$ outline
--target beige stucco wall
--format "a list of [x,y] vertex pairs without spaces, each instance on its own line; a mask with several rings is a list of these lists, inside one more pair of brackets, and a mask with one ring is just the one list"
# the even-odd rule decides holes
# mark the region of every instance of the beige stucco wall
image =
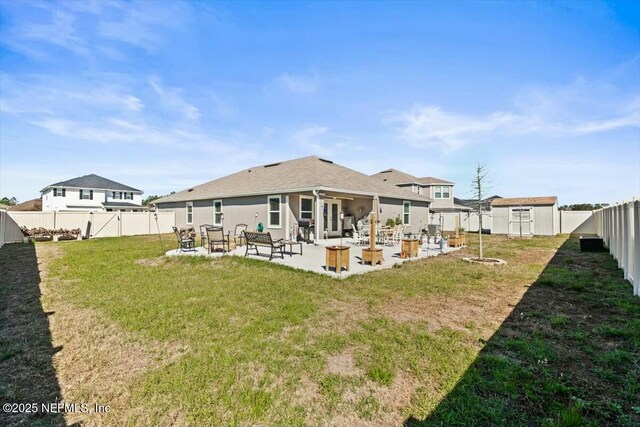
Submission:
[[[268,228],[268,208],[267,195],[229,198],[222,199],[225,231],[233,231],[236,224],[247,224],[249,230],[253,230],[258,223],[263,223],[265,231],[269,231],[274,238],[288,238],[289,234],[299,217],[300,199],[300,194],[289,194],[287,205],[286,195],[283,193],[281,201],[281,224],[279,228]],[[199,200],[193,202],[193,226],[197,229],[204,224],[213,224],[213,200]],[[341,200],[343,210],[356,216],[356,221],[368,215],[372,208],[372,199],[355,198],[351,200]],[[429,212],[428,203],[411,201],[411,223],[408,230],[417,232],[421,225],[426,228]],[[402,200],[386,198],[380,199],[382,209],[381,220],[384,224],[389,217],[402,216],[403,209]],[[169,210],[175,212],[176,224],[178,228],[186,226],[186,202],[158,203],[157,208],[162,211]],[[314,215],[318,229],[323,228],[322,216],[318,217],[315,202],[313,203]],[[303,195],[313,196],[310,192]]]

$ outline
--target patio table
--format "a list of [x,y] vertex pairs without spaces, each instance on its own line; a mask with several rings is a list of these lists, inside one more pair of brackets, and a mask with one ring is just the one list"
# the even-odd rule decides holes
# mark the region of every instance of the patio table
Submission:
[[288,240],[286,240],[282,243],[284,243],[286,249],[287,244],[289,247],[289,253],[291,257],[294,253],[298,255],[298,252],[293,252],[293,245],[299,245],[300,250],[299,254],[302,255],[302,241]]

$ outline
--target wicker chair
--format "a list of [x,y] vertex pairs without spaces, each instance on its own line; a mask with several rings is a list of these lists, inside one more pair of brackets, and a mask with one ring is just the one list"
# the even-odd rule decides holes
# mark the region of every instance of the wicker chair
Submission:
[[176,236],[178,243],[178,251],[181,252],[187,250],[191,251],[195,250],[195,239],[188,237],[183,237],[178,229],[174,226],[172,228]]

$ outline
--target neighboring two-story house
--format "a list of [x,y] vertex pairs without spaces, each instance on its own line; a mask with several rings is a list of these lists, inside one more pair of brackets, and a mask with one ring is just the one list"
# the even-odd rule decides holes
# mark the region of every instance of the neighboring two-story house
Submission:
[[99,176],[94,173],[49,185],[42,190],[42,211],[141,211],[146,209],[142,206],[142,191],[137,189]]
[[395,169],[388,169],[372,175],[371,176],[383,181],[425,196],[431,199],[429,224],[436,226],[443,230],[451,231],[455,228],[456,220],[459,227],[463,223],[464,219],[468,221],[469,213],[472,209],[466,206],[460,205],[454,202],[454,183],[449,181],[433,177],[424,177],[420,178]]
[[415,193],[420,194],[432,199],[430,211],[434,212],[447,211],[468,211],[469,208],[454,203],[454,183],[452,182],[433,177],[425,177],[419,178],[401,171],[394,169],[388,169],[370,176],[403,188],[409,189]]

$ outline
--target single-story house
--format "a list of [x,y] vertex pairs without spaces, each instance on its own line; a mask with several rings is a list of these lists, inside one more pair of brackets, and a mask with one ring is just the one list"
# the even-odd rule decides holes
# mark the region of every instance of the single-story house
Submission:
[[546,236],[552,236],[559,233],[560,225],[557,196],[547,196],[545,197],[534,197],[504,198],[494,199],[491,204],[492,210],[492,234],[501,234],[529,236],[537,235]]
[[147,209],[142,206],[142,191],[137,189],[94,174],[90,174],[49,185],[41,190],[42,211],[87,211],[91,212],[110,211],[142,211]]
[[[382,181],[322,158],[311,156],[253,167],[161,198],[153,202],[159,211],[175,211],[177,226],[224,225],[225,231],[233,231],[236,224],[247,224],[249,230],[257,229],[259,224],[275,238],[291,238],[296,226],[312,222],[315,230],[322,230],[314,235],[316,240],[340,236],[351,228],[351,224],[368,216],[372,209],[374,197],[378,196],[380,208],[379,217],[383,223],[389,218],[399,218],[409,229],[417,232],[428,224],[430,198]],[[344,222],[339,218],[344,213]]]

